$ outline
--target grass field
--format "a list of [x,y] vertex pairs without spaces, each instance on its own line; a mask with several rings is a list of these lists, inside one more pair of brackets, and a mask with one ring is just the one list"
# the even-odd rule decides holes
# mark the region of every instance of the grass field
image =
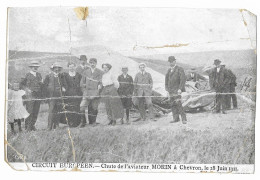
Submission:
[[[254,128],[253,111],[249,109],[231,110],[225,115],[207,112],[192,114],[187,114],[188,124],[184,125],[180,123],[174,124],[169,123],[172,119],[170,114],[160,117],[157,122],[148,121],[144,121],[133,122],[136,116],[135,112],[132,116],[130,125],[125,125],[107,126],[107,121],[105,113],[101,110],[97,120],[100,124],[94,127],[90,126],[83,128],[69,128],[63,125],[58,130],[49,131],[45,130],[47,125],[47,112],[43,111],[46,107],[43,105],[39,119],[36,125],[39,131],[29,133],[23,132],[15,136],[10,135],[8,130],[8,143],[25,157],[25,162],[96,162],[159,163],[210,163],[239,164],[250,164],[254,163]],[[22,160],[12,148],[7,147],[7,158],[9,162],[22,162]],[[68,130],[70,130],[70,137],[69,135]]]

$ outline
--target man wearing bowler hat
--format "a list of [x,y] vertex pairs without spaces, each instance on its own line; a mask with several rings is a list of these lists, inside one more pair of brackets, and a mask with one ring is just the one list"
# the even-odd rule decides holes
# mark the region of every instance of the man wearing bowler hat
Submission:
[[61,113],[64,109],[63,108],[64,103],[62,97],[65,92],[67,88],[67,85],[65,80],[61,73],[62,67],[59,63],[55,62],[51,67],[52,72],[50,74],[46,75],[44,82],[45,94],[48,99],[49,108],[48,123],[48,130],[51,130],[56,128],[59,126],[59,122],[61,117]]
[[173,121],[170,122],[173,123],[180,121],[179,116],[181,116],[182,122],[184,124],[188,123],[187,122],[186,115],[181,102],[181,92],[185,92],[185,87],[186,77],[183,68],[180,67],[176,65],[176,60],[174,56],[169,56],[168,59],[169,65],[170,63],[170,67],[168,70],[166,74],[165,81],[165,87],[166,91],[168,91],[172,105],[172,109]]
[[87,59],[86,55],[80,55],[79,61],[80,59],[80,65],[76,68],[76,72],[77,72],[82,75],[83,75],[84,71],[89,68],[89,64],[87,63]]
[[[97,63],[97,59],[92,57],[89,61],[90,67],[86,69],[83,73],[80,84],[83,94],[83,98],[80,105],[81,113],[84,114],[87,107],[88,111],[88,118],[89,124],[96,125],[96,120],[98,112],[98,106],[100,101],[100,97],[101,81],[103,73],[100,69],[96,68]],[[82,119],[81,127],[84,127],[86,124],[86,117]]]
[[230,81],[229,74],[225,67],[223,66],[221,66],[221,62],[219,59],[215,59],[214,62],[215,67],[212,71],[212,85],[213,89],[216,93],[216,113],[220,113],[221,112],[226,115],[226,111],[225,98],[227,98],[227,94],[229,91],[228,86],[229,88]]
[[29,65],[30,71],[31,72],[27,73],[21,82],[21,88],[24,89],[26,93],[25,98],[26,98],[25,105],[26,109],[30,115],[25,119],[25,129],[28,131],[34,131],[36,130],[35,125],[38,115],[41,101],[40,100],[42,96],[42,85],[43,85],[42,81],[42,77],[40,73],[38,71],[38,67],[39,69],[40,65],[38,61],[32,61]]

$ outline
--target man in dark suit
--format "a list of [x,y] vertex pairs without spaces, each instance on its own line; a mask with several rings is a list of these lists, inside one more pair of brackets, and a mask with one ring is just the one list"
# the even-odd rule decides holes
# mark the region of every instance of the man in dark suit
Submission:
[[182,122],[184,125],[185,123],[186,125],[187,121],[186,115],[181,102],[181,92],[185,92],[185,87],[186,77],[183,68],[180,67],[176,65],[176,60],[174,56],[169,56],[168,61],[170,63],[170,67],[167,72],[165,79],[165,87],[166,91],[168,91],[170,98],[171,104],[172,102],[172,107],[173,121],[170,122],[173,123],[180,121],[179,120],[179,116],[181,116]]
[[[118,92],[118,93],[121,98],[122,104],[124,108],[125,110],[126,108],[126,122],[129,123],[129,116],[130,110],[132,106],[132,97],[134,88],[133,83],[133,78],[129,75],[128,74],[128,67],[122,67],[122,73],[118,78],[119,85]],[[121,121],[122,125],[124,123],[123,119],[122,117]]]
[[[103,73],[100,69],[96,68],[97,63],[97,59],[93,58],[92,57],[89,61],[90,67],[85,70],[82,77],[80,84],[83,94],[83,98],[81,104],[80,103],[81,113],[85,113],[85,109],[88,108],[88,116],[89,124],[96,125],[96,120],[98,112],[98,107],[100,100],[99,94],[102,86],[101,87],[101,82]],[[86,120],[83,119],[83,121],[80,127],[84,127],[86,124]]]
[[87,59],[86,55],[80,55],[79,62],[80,60],[80,63],[78,67],[77,65],[76,72],[77,72],[82,75],[83,75],[84,71],[89,68],[90,64],[89,66],[89,63],[87,63]]
[[24,89],[26,93],[25,97],[26,99],[25,103],[26,109],[30,115],[25,119],[25,129],[28,131],[34,131],[36,130],[35,125],[38,115],[40,107],[40,103],[41,103],[40,99],[42,96],[42,87],[43,83],[41,74],[37,71],[40,66],[39,62],[35,61],[32,61],[29,66],[30,68],[30,72],[26,74],[25,78],[23,78],[20,85],[22,89]]
[[142,120],[146,120],[146,112],[145,103],[148,107],[149,117],[151,120],[154,120],[153,105],[151,95],[152,97],[152,92],[153,82],[152,77],[150,73],[145,71],[146,65],[145,63],[140,63],[139,66],[140,72],[137,73],[134,80],[134,97],[135,95],[137,100],[136,104],[138,107],[140,114]]
[[51,68],[52,72],[47,75],[46,76],[44,82],[45,95],[48,99],[49,108],[48,123],[48,130],[56,129],[59,125],[59,122],[62,114],[61,114],[64,109],[64,103],[62,97],[65,92],[67,88],[67,85],[65,80],[62,74],[60,73],[62,69],[62,66],[58,63],[54,63]]
[[212,86],[213,88],[216,92],[216,113],[220,113],[220,111],[224,114],[226,114],[226,108],[225,99],[227,98],[227,94],[225,93],[229,93],[229,89],[230,79],[228,72],[224,66],[221,66],[221,62],[219,59],[215,59],[214,62],[215,67],[211,72],[212,80],[213,82]]
[[[90,69],[90,66],[88,62],[87,63],[87,59],[86,55],[80,55],[80,59],[79,57],[80,64],[77,66],[76,71],[77,72],[78,72],[82,77],[84,73],[89,67]],[[85,111],[80,113],[81,118],[81,122],[83,122],[83,127],[85,123],[86,125],[86,118]],[[81,102],[83,99],[83,93],[81,90],[80,95],[81,97],[82,95]]]
[[[226,87],[229,93],[228,95],[227,93],[225,104],[226,102],[226,109],[231,109],[231,101],[232,99],[233,109],[236,109],[237,107],[237,99],[235,91],[235,87],[237,86],[236,80],[236,76],[235,75],[231,70],[226,68],[228,75],[229,80],[230,78],[229,84],[227,84],[227,87]],[[225,65],[221,65],[224,67],[225,67]]]

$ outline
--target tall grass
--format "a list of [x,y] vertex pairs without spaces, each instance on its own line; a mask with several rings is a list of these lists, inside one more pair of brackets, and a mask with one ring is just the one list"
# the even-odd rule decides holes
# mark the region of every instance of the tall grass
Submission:
[[[87,127],[82,129],[76,128],[71,130],[71,135],[73,139],[76,157],[76,162],[83,162],[138,163],[204,163],[243,164],[249,164],[254,163],[254,131],[251,129],[243,132],[229,128],[220,133],[213,133],[209,131],[196,131],[181,129],[176,131],[166,130],[142,130],[134,129],[129,126],[116,126],[114,127],[102,126],[96,127]],[[66,129],[61,129],[54,131],[41,131],[30,133],[24,133],[9,140],[9,142],[17,151],[25,156],[27,162],[73,162],[72,146]],[[22,160],[16,157],[16,153],[9,147],[7,150],[7,157],[9,162],[22,162]]]

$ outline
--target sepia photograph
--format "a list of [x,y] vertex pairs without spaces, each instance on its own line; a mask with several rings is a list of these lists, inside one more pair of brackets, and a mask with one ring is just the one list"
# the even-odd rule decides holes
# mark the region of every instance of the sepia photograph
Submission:
[[219,9],[118,7],[60,7],[8,7],[7,34],[7,54],[5,112],[5,161],[16,170],[38,170],[42,171],[55,170],[154,172],[181,172],[254,173],[255,157],[255,125],[256,103],[257,58],[256,49],[256,14],[245,9]]

